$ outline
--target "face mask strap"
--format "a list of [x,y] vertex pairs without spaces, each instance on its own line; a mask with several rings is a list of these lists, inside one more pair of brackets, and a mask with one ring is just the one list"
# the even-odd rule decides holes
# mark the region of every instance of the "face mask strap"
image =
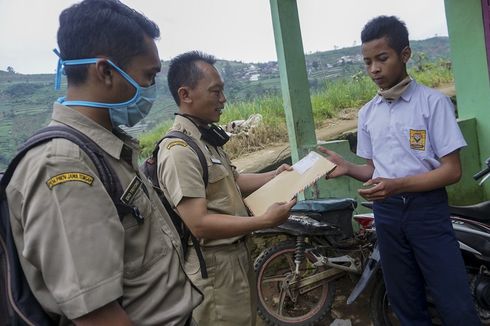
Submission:
[[66,105],[82,105],[92,107],[119,108],[125,107],[134,103],[140,98],[141,94],[141,86],[130,76],[110,60],[103,58],[90,58],[84,59],[62,60],[60,53],[57,49],[53,49],[53,52],[59,57],[55,79],[55,90],[59,90],[61,83],[61,74],[64,73],[64,67],[69,66],[92,64],[97,63],[98,60],[104,59],[128,81],[136,90],[134,96],[129,100],[125,102],[119,103],[104,103],[98,102],[76,101],[66,101],[65,103],[64,98],[57,99],[60,103],[64,103]]
[[[53,49],[53,52],[57,55],[59,59],[58,61],[55,79],[55,90],[59,90],[61,85],[61,74],[65,74],[63,67],[68,66],[91,64],[93,64],[100,60],[104,58],[90,58],[84,59],[62,60],[60,53],[57,49]],[[123,70],[116,65],[109,59],[105,59],[108,63],[122,75],[136,90],[135,96],[133,98],[137,98],[139,95],[141,86],[130,76]],[[129,101],[130,103],[132,99]]]
[[57,49],[53,49],[53,51],[58,57],[57,67],[55,77],[54,89],[57,90],[61,89],[60,88],[61,82],[61,77],[63,61],[62,60],[59,52]]

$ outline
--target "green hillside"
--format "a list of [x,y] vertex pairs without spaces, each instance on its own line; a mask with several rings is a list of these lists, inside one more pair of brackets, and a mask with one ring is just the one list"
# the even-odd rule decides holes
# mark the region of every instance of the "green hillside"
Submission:
[[[54,91],[54,75],[50,74],[27,75],[14,73],[11,68],[10,72],[0,70],[0,169],[4,168],[19,145],[32,133],[49,122],[53,102],[60,96],[64,94],[63,89],[59,91]],[[233,103],[251,100],[268,95],[276,95],[280,93],[280,82],[277,62],[257,63],[245,63],[238,61],[218,60],[217,65],[226,83],[225,92],[229,103]],[[314,53],[306,55],[306,63],[311,90],[315,91],[324,88],[325,80],[332,80],[346,76],[351,76],[357,74],[364,69],[360,52],[360,46]],[[148,117],[139,124],[128,131],[135,136],[149,130],[164,121],[173,119],[173,114],[177,109],[167,87],[166,74],[169,62],[162,60],[162,73],[158,76],[157,83],[159,97]],[[411,42],[414,55],[410,65],[420,65],[427,61],[450,60],[449,42],[447,37],[437,37],[425,40]]]

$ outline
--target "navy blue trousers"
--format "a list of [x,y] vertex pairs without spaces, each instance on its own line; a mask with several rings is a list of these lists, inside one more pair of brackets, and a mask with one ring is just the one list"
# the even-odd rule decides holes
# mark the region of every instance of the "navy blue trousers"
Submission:
[[469,288],[469,281],[450,219],[445,188],[432,191],[419,193],[408,193],[393,196],[381,201],[376,201],[373,208],[381,259],[381,265],[389,299],[393,310],[403,325],[432,325],[427,308],[426,287],[432,297],[444,324],[449,326],[458,325],[472,326],[481,324],[477,315]]

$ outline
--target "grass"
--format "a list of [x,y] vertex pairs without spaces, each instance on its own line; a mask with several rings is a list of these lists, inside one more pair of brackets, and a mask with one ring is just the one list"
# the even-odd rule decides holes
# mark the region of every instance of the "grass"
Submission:
[[[282,98],[278,96],[263,96],[250,101],[245,101],[233,103],[228,103],[219,122],[224,125],[235,120],[245,120],[253,114],[259,113],[262,117],[262,124],[249,133],[233,137],[224,147],[231,159],[232,159],[276,143],[288,141],[286,122]],[[370,100],[376,93],[376,86],[364,72],[360,71],[351,77],[325,82],[324,87],[311,95],[312,111],[316,126],[322,125],[326,119],[335,118],[340,111],[347,108],[359,108]],[[409,74],[419,83],[432,87],[453,82],[453,76],[447,62],[426,63],[423,67],[416,67],[409,69]],[[140,142],[142,146],[142,155],[146,158],[153,149],[155,142],[161,138],[171,125],[169,120],[150,132],[140,136]]]
[[168,120],[161,124],[157,127],[147,133],[142,134],[139,138],[140,143],[142,150],[140,154],[141,158],[146,158],[150,156],[156,144],[166,133],[172,125],[172,121]]

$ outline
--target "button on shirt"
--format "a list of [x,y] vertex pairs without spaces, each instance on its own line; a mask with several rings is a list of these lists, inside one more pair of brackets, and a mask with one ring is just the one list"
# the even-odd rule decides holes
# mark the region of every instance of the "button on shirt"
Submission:
[[[69,320],[80,317],[117,299],[135,325],[183,325],[202,298],[185,275],[179,237],[169,217],[158,198],[145,178],[141,178],[148,191],[140,187],[131,198],[131,204],[138,208],[145,221],[141,224],[129,213],[121,221],[112,200],[100,181],[93,163],[79,147],[65,139],[54,139],[29,151],[18,166],[7,189],[8,199],[14,238],[27,279],[34,293],[46,311],[63,316],[59,324],[70,324]],[[127,189],[130,183],[137,174],[137,161],[138,147],[135,141],[121,131],[113,133],[72,109],[55,103],[51,125],[64,124],[83,132],[100,146],[119,179],[123,189]],[[127,153],[122,161],[121,152]]]
[[412,81],[411,84],[398,100],[390,102],[377,95],[359,111],[357,155],[364,158],[373,160],[375,169],[372,177],[396,178],[421,174],[437,168],[441,165],[440,158],[466,145],[465,141],[456,120],[454,107],[449,98],[441,93]]

